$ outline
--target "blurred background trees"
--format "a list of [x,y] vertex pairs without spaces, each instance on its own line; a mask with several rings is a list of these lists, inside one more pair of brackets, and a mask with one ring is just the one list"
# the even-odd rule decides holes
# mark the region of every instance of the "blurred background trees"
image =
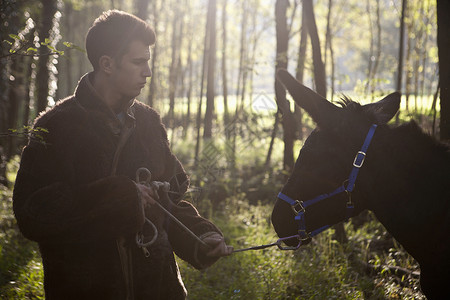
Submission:
[[[168,127],[175,130],[181,126],[185,132],[196,118],[198,153],[202,139],[209,139],[217,128],[214,119],[221,118],[224,124],[230,123],[246,107],[250,107],[255,96],[261,93],[277,100],[284,137],[284,168],[292,168],[294,143],[303,133],[301,112],[288,100],[276,82],[274,89],[272,84],[276,68],[288,68],[295,72],[299,80],[331,99],[338,93],[345,93],[367,101],[393,90],[399,90],[405,95],[403,104],[407,112],[421,114],[436,109],[439,121],[439,105],[445,92],[433,103],[433,95],[437,94],[439,78],[438,54],[447,53],[446,44],[442,42],[443,51],[438,52],[437,3],[433,0],[315,0],[244,1],[210,0],[189,1],[135,0],[96,1],[62,0],[27,1],[2,0],[1,8],[0,101],[0,132],[4,134],[10,129],[19,129],[30,124],[36,115],[59,99],[71,94],[80,76],[91,70],[83,50],[85,33],[95,17],[105,10],[115,8],[131,12],[152,24],[157,34],[158,40],[152,52],[152,64],[154,76],[140,99],[160,110]],[[25,140],[10,135],[0,140],[6,159],[19,152]],[[445,22],[448,15],[447,3],[441,0],[441,22]],[[428,130],[437,134],[447,127],[442,125]]]

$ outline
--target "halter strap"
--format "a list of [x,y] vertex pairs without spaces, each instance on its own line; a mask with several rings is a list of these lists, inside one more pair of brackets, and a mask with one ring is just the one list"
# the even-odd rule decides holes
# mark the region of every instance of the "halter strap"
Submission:
[[351,172],[349,176],[349,181],[346,189],[348,192],[352,192],[354,188],[354,186],[358,173],[364,162],[365,161],[366,153],[376,130],[377,126],[376,124],[372,124],[366,137],[362,147],[361,146],[361,150],[356,154],[353,164],[353,167]]
[[[312,199],[302,202],[304,201],[295,200],[280,192],[277,197],[278,198],[290,204],[296,214],[295,219],[298,223],[299,227],[298,234],[303,239],[312,237],[316,235],[330,227],[330,225],[326,225],[309,233],[306,232],[305,216],[306,208],[321,201],[329,198],[341,193],[346,192],[349,194],[354,190],[355,183],[360,169],[365,161],[366,153],[374,135],[377,126],[376,124],[372,124],[361,148],[356,155],[353,162],[353,167],[347,181],[349,182],[346,187],[343,185],[339,187],[330,193],[322,194]],[[349,201],[346,208],[346,219],[353,217],[354,204]],[[299,210],[295,209],[297,205],[301,208]]]

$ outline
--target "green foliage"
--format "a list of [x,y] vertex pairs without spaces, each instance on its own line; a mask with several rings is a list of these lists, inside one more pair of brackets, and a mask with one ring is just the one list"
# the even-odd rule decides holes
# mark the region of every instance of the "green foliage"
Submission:
[[[400,266],[417,271],[418,265],[395,241],[392,248],[377,250],[371,250],[369,246],[373,240],[392,241],[382,226],[369,214],[369,222],[360,227],[354,226],[350,223],[346,224],[346,230],[349,235],[349,242],[341,245],[333,239],[333,230],[329,230],[316,237],[311,243],[294,252],[279,250],[275,247],[264,250],[235,253],[229,257],[223,258],[207,270],[198,271],[179,259],[181,272],[188,290],[188,299],[425,299],[418,290],[418,278],[407,275],[399,277],[390,272],[388,266]],[[277,238],[270,224],[271,205],[250,205],[242,194],[233,199],[229,198],[224,210],[215,213],[214,221],[224,232],[228,243],[236,248],[241,248],[274,242]],[[368,273],[365,263],[384,266],[384,271]]]
[[[36,244],[26,239],[19,233],[15,219],[12,210],[12,191],[0,185],[0,229],[0,298],[5,299],[43,299],[43,272],[40,258]],[[8,177],[13,177],[16,175],[9,172]],[[16,166],[16,163],[10,163],[9,166]]]
[[19,137],[21,138],[34,140],[39,142],[45,144],[45,141],[43,135],[49,131],[45,128],[39,127],[34,128],[31,126],[24,126],[20,129],[12,128],[8,129],[8,133],[0,133],[0,138],[10,137],[12,136]]
[[[33,41],[28,40],[22,35],[12,34],[8,34],[9,40],[7,39],[1,41],[9,46],[8,54],[3,54],[0,58],[8,57],[13,56],[35,56],[50,55],[65,56],[65,50],[59,50],[54,46],[52,44],[52,39],[46,38],[44,42],[40,42],[40,45],[46,47],[49,51],[46,53],[38,53],[38,49]],[[64,42],[62,43],[68,50],[74,49],[83,53],[86,51],[84,49],[70,42]]]

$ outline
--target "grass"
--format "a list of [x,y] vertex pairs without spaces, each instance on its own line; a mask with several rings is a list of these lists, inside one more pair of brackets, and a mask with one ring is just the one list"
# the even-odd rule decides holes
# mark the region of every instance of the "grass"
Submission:
[[[333,239],[333,230],[329,230],[316,237],[311,244],[307,245],[296,251],[280,251],[276,247],[265,250],[236,253],[229,257],[223,258],[210,268],[204,271],[197,271],[184,262],[179,261],[182,274],[189,293],[189,299],[425,299],[419,291],[418,278],[411,275],[400,277],[391,272],[388,266],[402,266],[411,270],[417,270],[418,266],[412,258],[397,244],[393,242],[393,247],[385,249],[371,250],[370,243],[375,240],[393,241],[381,224],[368,214],[369,221],[357,229],[351,222],[344,225],[350,241],[343,245]],[[263,244],[277,240],[269,221],[272,205],[251,205],[243,199],[239,200],[230,200],[223,214],[216,214],[213,219],[222,229],[231,245],[237,248]],[[369,271],[366,265],[384,266],[386,270],[379,272]]]
[[[12,190],[0,185],[0,207],[1,205],[0,215],[0,299],[44,299],[43,286],[43,273],[40,255],[39,256],[37,244],[25,239],[19,232],[12,210]],[[8,178],[15,178],[15,174],[17,170],[17,164],[18,160],[17,158],[8,164],[9,169]]]

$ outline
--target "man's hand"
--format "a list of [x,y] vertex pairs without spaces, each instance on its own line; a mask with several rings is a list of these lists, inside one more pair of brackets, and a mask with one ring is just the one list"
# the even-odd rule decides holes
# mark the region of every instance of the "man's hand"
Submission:
[[156,204],[156,200],[154,199],[158,199],[158,196],[153,188],[147,186],[139,183],[136,184],[140,195],[141,201],[144,207],[144,208],[148,206],[154,205]]
[[224,238],[218,233],[214,233],[212,234],[207,236],[202,239],[205,243],[211,247],[211,251],[210,249],[206,254],[207,256],[212,257],[219,257],[231,255],[233,251],[233,247],[231,246],[226,245]]

